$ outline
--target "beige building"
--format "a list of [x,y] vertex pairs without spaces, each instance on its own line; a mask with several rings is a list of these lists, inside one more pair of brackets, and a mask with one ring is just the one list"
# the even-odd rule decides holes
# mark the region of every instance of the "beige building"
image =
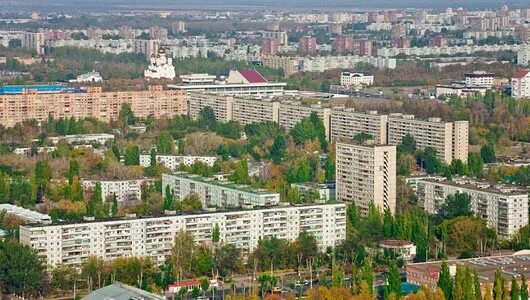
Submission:
[[357,112],[352,108],[344,108],[342,109],[333,109],[331,115],[331,139],[335,140],[340,137],[351,139],[357,134],[364,132],[370,134],[375,142],[379,144],[387,144],[387,124],[388,116],[378,114],[377,111]]
[[315,105],[307,106],[303,105],[298,102],[284,102],[280,104],[279,111],[279,120],[278,122],[280,126],[284,127],[287,132],[291,131],[297,123],[298,123],[304,118],[309,117],[314,111],[322,121],[324,125],[326,132],[326,136],[329,141],[330,134],[330,124],[331,108],[325,108],[319,105]]
[[343,142],[337,142],[336,147],[336,200],[355,203],[361,215],[365,216],[368,212],[369,204],[373,202],[376,206],[383,210],[388,208],[392,214],[395,213],[396,203],[396,146],[374,145],[361,145]]
[[118,119],[119,112],[122,104],[126,103],[130,104],[135,116],[144,118],[149,116],[160,117],[187,114],[187,100],[185,91],[173,90],[163,90],[161,86],[151,86],[145,91],[109,92],[102,92],[100,87],[93,87],[82,93],[68,93],[38,94],[34,91],[28,91],[20,95],[0,95],[0,124],[9,127],[26,120],[33,119],[44,122],[50,114],[55,118],[68,118],[72,117],[79,118],[92,117],[105,122]]
[[263,66],[269,67],[275,69],[283,69],[285,77],[288,77],[299,72],[299,60],[295,58],[280,56],[272,55],[274,56],[262,56],[261,59]]
[[30,49],[40,55],[44,54],[44,52],[45,36],[43,32],[25,32],[23,36],[22,44],[22,48],[23,47]]
[[435,149],[438,157],[445,163],[450,164],[453,159],[460,159],[462,162],[467,163],[468,149],[468,121],[444,122],[439,118],[430,118],[427,120],[419,120],[414,118],[414,115],[406,115],[399,113],[394,114],[390,114],[388,118],[388,144],[397,145],[401,143],[403,137],[407,134],[411,134],[415,139],[418,148],[422,148],[431,147]]
[[233,102],[233,120],[239,122],[244,125],[252,123],[256,123],[272,121],[278,123],[279,111],[280,106],[280,102],[263,100],[255,100],[251,99],[235,98]]
[[150,59],[151,55],[156,55],[158,50],[160,46],[160,42],[157,40],[153,40],[155,39],[149,40],[135,39],[132,44],[134,53],[140,53],[145,55],[146,59]]
[[233,119],[233,102],[234,100],[233,96],[224,95],[208,93],[200,92],[190,92],[188,98],[189,96],[189,112],[190,116],[194,119],[198,118],[201,110],[206,107],[210,106],[213,110],[217,121],[222,122],[227,122]]

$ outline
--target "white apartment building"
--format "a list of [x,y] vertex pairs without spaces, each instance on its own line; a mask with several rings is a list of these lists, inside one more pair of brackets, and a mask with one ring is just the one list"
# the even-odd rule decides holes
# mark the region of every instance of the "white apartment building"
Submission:
[[530,71],[526,70],[518,70],[512,77],[511,83],[512,97],[517,99],[530,98]]
[[345,87],[356,86],[367,86],[372,85],[374,81],[374,77],[373,74],[369,73],[351,72],[342,72],[341,75],[340,80],[341,86]]
[[396,58],[364,56],[357,56],[351,55],[349,56],[323,56],[299,57],[299,68],[301,72],[323,72],[332,69],[354,69],[359,62],[370,64],[379,69],[396,69]]
[[115,194],[118,202],[133,201],[137,201],[141,200],[142,192],[142,184],[149,184],[150,180],[146,179],[118,180],[88,180],[82,179],[81,184],[85,192],[86,193],[93,190],[97,182],[101,183],[101,188],[102,198],[104,202]]
[[492,88],[494,84],[495,74],[493,73],[488,73],[484,71],[473,71],[475,72],[467,73],[465,75],[465,80],[466,86],[470,87],[477,86],[482,87],[486,87],[490,89]]
[[468,121],[442,122],[440,118],[430,118],[427,120],[419,120],[414,118],[414,115],[406,115],[399,113],[389,114],[388,121],[388,144],[393,145],[397,145],[401,143],[403,137],[407,134],[413,135],[418,148],[425,148],[430,147],[435,149],[438,157],[445,163],[450,164],[453,159],[460,159],[462,162],[467,163],[468,149]]
[[367,216],[370,203],[374,203],[379,209],[384,210],[389,209],[392,214],[395,214],[396,204],[396,146],[374,145],[359,145],[351,143],[337,142],[336,147],[336,198],[340,201],[354,203],[359,211],[361,215]]
[[447,196],[458,193],[465,193],[471,196],[471,210],[479,215],[487,222],[488,226],[496,228],[498,233],[504,238],[508,238],[517,232],[518,229],[528,224],[528,213],[529,201],[527,191],[514,186],[499,184],[495,184],[463,178],[457,178],[452,181],[445,180],[444,178],[427,178],[418,180],[417,187],[418,205],[430,213],[438,213],[446,200]]
[[[170,169],[171,170],[176,170],[182,164],[189,166],[194,164],[196,162],[201,162],[209,166],[213,166],[218,157],[214,156],[187,156],[165,155],[156,155],[156,160],[157,164],[161,164]],[[140,165],[144,167],[149,167],[151,163],[151,156],[147,154],[148,155],[140,155]]]
[[108,141],[114,140],[115,136],[111,134],[100,133],[102,134],[86,134],[68,135],[55,137],[51,137],[47,138],[54,144],[57,144],[60,140],[64,140],[69,144],[90,144],[97,143],[103,145]]
[[140,53],[145,55],[146,59],[150,59],[152,55],[156,55],[157,52],[160,47],[160,41],[158,40],[149,40],[135,39],[132,43],[132,49],[133,53]]
[[212,244],[212,230],[217,223],[220,229],[220,240],[222,244],[235,245],[245,256],[257,247],[260,240],[272,237],[294,241],[303,230],[314,235],[320,250],[339,245],[346,237],[346,204],[326,204],[324,205],[307,205],[276,207],[253,210],[187,214],[100,221],[56,224],[52,225],[24,225],[20,227],[20,242],[33,248],[43,257],[50,268],[59,265],[79,266],[91,256],[95,256],[107,260],[123,257],[137,256],[150,258],[161,264],[170,255],[177,232],[184,231],[191,233],[197,243]]
[[265,207],[278,205],[280,201],[280,194],[263,189],[256,189],[246,185],[240,185],[227,181],[223,181],[183,172],[174,172],[176,173],[162,175],[162,187],[164,191],[168,185],[173,192],[176,199],[182,199],[191,194],[196,194],[199,198],[204,208],[211,207],[225,208],[240,207]]
[[312,113],[316,113],[322,122],[325,128],[327,141],[330,137],[330,124],[331,108],[325,108],[320,105],[309,105],[311,106],[302,105],[298,102],[290,102],[282,102],[279,107],[279,118],[278,122],[281,127],[284,127],[287,132],[291,131],[297,123],[301,122],[303,118],[309,117]]
[[517,63],[520,65],[525,66],[529,66],[530,64],[530,44],[524,44],[523,46],[522,44],[517,54]]
[[233,103],[233,120],[237,121],[243,125],[254,123],[266,122],[270,121],[278,123],[279,114],[280,102],[268,100],[261,100],[238,98],[234,98]]
[[25,32],[23,35],[22,43],[22,47],[30,49],[39,55],[45,54],[44,53],[45,37],[44,32]]
[[400,48],[383,48],[377,49],[377,56],[382,57],[393,57],[398,55],[403,54],[411,56],[426,56],[449,55],[455,55],[461,53],[472,54],[476,52],[488,52],[511,51],[517,52],[519,48],[519,45],[511,45],[504,44],[500,45],[485,45],[481,46],[477,45],[453,46],[437,47],[422,47]]
[[375,142],[379,144],[387,144],[387,128],[388,116],[378,114],[377,111],[357,112],[352,108],[334,108],[331,113],[331,139],[334,140],[341,137],[351,139],[356,135],[363,132],[370,134]]

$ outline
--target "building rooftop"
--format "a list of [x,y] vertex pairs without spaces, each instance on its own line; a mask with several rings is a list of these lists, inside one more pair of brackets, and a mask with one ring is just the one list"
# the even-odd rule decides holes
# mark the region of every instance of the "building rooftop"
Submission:
[[427,178],[421,179],[421,181],[426,181],[448,185],[452,186],[487,192],[509,196],[516,195],[525,195],[529,192],[518,186],[494,182],[490,182],[486,181],[463,177],[457,177],[452,180],[448,180],[442,177],[431,177]]
[[378,244],[382,247],[404,247],[411,246],[414,244],[410,241],[402,240],[390,240],[386,239],[388,240],[381,240]]
[[[509,281],[514,276],[519,279],[524,274],[526,278],[530,278],[530,255],[514,253],[513,255],[495,256],[466,259],[450,260],[445,262],[450,266],[460,266],[462,267],[469,266],[471,270],[476,269],[480,279],[483,282],[493,282],[494,276],[494,272],[498,269],[500,269],[504,278]],[[407,265],[407,269],[411,268],[417,271],[430,274],[439,272],[442,261],[435,261],[437,262],[415,263]]]
[[104,299],[113,300],[131,300],[135,299],[148,300],[164,300],[167,298],[165,296],[157,295],[140,289],[135,287],[120,283],[115,283],[94,291],[81,299],[84,300],[100,300]]
[[260,73],[255,70],[239,70],[239,73],[250,83],[263,83],[268,81],[260,74]]
[[266,195],[279,194],[265,189],[260,189],[254,188],[248,185],[236,184],[232,182],[228,181],[217,180],[213,178],[209,177],[204,177],[199,175],[186,173],[187,172],[174,172],[169,175],[174,175],[183,178],[209,184],[215,185],[226,188],[235,190],[262,195]]
[[66,84],[62,84],[58,83],[59,84],[51,84],[29,85],[10,85],[0,86],[0,95],[17,95],[22,94],[26,91],[34,91],[39,94],[44,93],[48,94],[51,93],[74,92],[81,92],[81,90],[77,89]]
[[10,204],[0,204],[0,212],[5,211],[9,214],[14,215],[24,220],[29,223],[50,223],[52,220],[49,215],[44,214],[34,211],[21,207]]
[[519,70],[517,71],[516,71],[512,77],[513,78],[515,78],[520,79],[525,77],[530,71],[526,70]]

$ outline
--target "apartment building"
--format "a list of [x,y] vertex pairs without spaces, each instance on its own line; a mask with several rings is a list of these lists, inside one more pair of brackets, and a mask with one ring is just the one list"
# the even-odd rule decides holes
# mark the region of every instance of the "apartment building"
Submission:
[[281,127],[284,127],[287,132],[291,131],[297,123],[301,122],[303,118],[309,117],[312,113],[316,113],[322,122],[325,128],[327,141],[330,137],[330,124],[331,108],[325,108],[319,105],[312,105],[308,106],[302,105],[298,102],[281,102],[279,109],[279,120],[278,122]]
[[383,210],[389,209],[392,214],[395,213],[396,203],[396,147],[384,145],[362,145],[346,142],[337,142],[336,147],[336,198],[340,201],[354,203],[359,211],[361,215],[367,216],[370,203],[374,203],[379,208]]
[[264,55],[276,55],[279,51],[280,43],[281,43],[279,39],[273,38],[263,38],[261,41],[261,54]]
[[105,122],[117,120],[122,104],[128,103],[136,116],[144,118],[150,116],[159,117],[187,114],[187,101],[186,92],[181,90],[163,90],[161,86],[150,86],[147,91],[102,92],[100,87],[87,88],[87,92],[42,94],[30,90],[20,95],[0,95],[0,124],[7,127],[11,127],[18,123],[31,119],[41,122],[46,120],[50,114],[56,119],[73,117],[78,118],[92,117]]
[[363,132],[370,134],[375,143],[382,144],[387,144],[387,129],[388,115],[380,115],[377,111],[357,112],[352,108],[334,108],[331,113],[331,139],[335,140],[342,137],[344,138],[353,139],[354,136]]
[[[163,165],[171,170],[175,170],[182,164],[189,166],[194,164],[196,162],[200,162],[209,166],[213,166],[218,157],[214,156],[187,156],[165,155],[156,155],[156,163]],[[140,155],[140,165],[144,167],[150,166],[151,162],[151,156],[147,154],[148,155]]]
[[452,181],[445,180],[444,178],[424,178],[417,181],[417,187],[418,205],[430,213],[438,213],[446,200],[447,196],[456,194],[457,192],[469,194],[471,198],[471,210],[479,215],[487,222],[488,226],[496,228],[499,235],[505,238],[509,238],[516,233],[518,229],[524,226],[528,223],[528,192],[523,189],[510,185],[498,184],[464,178],[457,178]]
[[465,80],[466,86],[470,87],[477,86],[486,87],[490,89],[493,87],[494,83],[495,75],[494,73],[490,73],[483,71],[473,71],[475,72],[465,73]]
[[233,120],[245,125],[253,123],[268,122],[270,121],[278,123],[279,117],[280,102],[268,100],[259,100],[239,98],[234,98],[233,103]]
[[69,144],[98,144],[103,145],[109,141],[113,141],[116,137],[112,134],[100,133],[98,134],[83,134],[69,135],[53,137],[50,137],[47,139],[55,145],[62,140]]
[[43,32],[24,32],[22,42],[22,47],[30,49],[39,55],[43,55],[44,53],[45,37],[45,33]]
[[254,210],[213,212],[209,213],[170,215],[156,217],[128,218],[99,221],[46,225],[34,224],[20,226],[20,242],[33,248],[43,257],[50,268],[59,265],[79,266],[91,256],[95,256],[105,260],[110,260],[120,257],[134,256],[147,257],[161,263],[170,255],[177,232],[184,231],[192,234],[196,243],[212,244],[212,230],[216,224],[220,227],[220,243],[237,246],[245,256],[257,247],[260,240],[271,237],[293,241],[298,237],[300,232],[305,231],[314,235],[320,250],[324,251],[327,247],[335,247],[346,238],[346,204],[326,204],[324,205],[308,205],[273,207]]
[[169,174],[162,174],[162,186],[164,191],[168,185],[173,192],[176,199],[182,199],[191,194],[196,194],[201,201],[204,207],[218,207],[222,208],[239,207],[265,207],[278,205],[280,201],[280,194],[261,189],[257,189],[244,185],[240,185],[227,181],[217,180],[213,178],[208,178],[193,174],[189,174],[184,172],[177,172]]
[[295,58],[283,56],[263,56],[259,58],[264,66],[269,67],[275,69],[284,69],[284,76],[288,77],[299,72],[299,60]]
[[317,50],[317,42],[315,37],[305,36],[299,38],[299,52],[305,54],[313,55],[316,54]]
[[334,41],[333,44],[333,49],[336,53],[340,54],[347,53],[352,53],[354,49],[354,41],[353,36],[341,35],[337,35],[339,36],[336,36]]
[[152,55],[156,55],[158,50],[160,47],[160,41],[158,40],[152,39],[150,40],[134,39],[132,45],[132,49],[133,53],[139,53],[145,55],[146,59],[149,59]]
[[530,71],[526,70],[518,70],[512,77],[511,83],[512,97],[517,99],[530,98]]
[[233,101],[234,101],[232,96],[215,94],[211,93],[201,92],[189,92],[189,114],[192,118],[197,119],[202,109],[206,107],[211,107],[213,110],[217,121],[222,122],[227,122],[233,119]]
[[88,180],[82,179],[81,184],[86,194],[87,193],[91,193],[93,190],[97,182],[99,182],[101,186],[101,196],[104,201],[116,194],[117,202],[133,201],[137,201],[141,200],[142,190],[142,185],[149,184],[150,180],[146,179],[118,180]]
[[530,64],[530,44],[524,44],[523,46],[522,44],[517,53],[517,63],[520,65],[525,66],[529,66]]
[[401,143],[403,137],[407,134],[414,136],[418,148],[424,148],[431,147],[435,149],[438,157],[445,163],[450,164],[453,159],[460,159],[462,162],[467,163],[468,148],[468,121],[446,122],[442,122],[440,118],[430,118],[427,120],[414,119],[414,115],[406,115],[399,113],[389,114],[388,121],[388,137],[387,142],[391,145],[397,145]]

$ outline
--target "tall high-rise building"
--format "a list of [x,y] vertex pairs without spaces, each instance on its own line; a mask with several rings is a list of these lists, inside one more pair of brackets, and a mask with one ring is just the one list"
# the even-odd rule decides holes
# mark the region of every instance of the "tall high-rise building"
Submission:
[[512,97],[517,98],[530,98],[530,71],[526,70],[520,70],[516,72],[515,73],[512,77],[511,83]]
[[336,34],[341,35],[342,33],[342,25],[343,24],[336,22],[329,24],[330,31],[332,34]]
[[103,32],[101,28],[95,27],[91,27],[87,29],[87,35],[88,39],[95,40],[101,40],[103,37]]
[[150,39],[160,40],[164,40],[168,38],[168,30],[165,28],[157,26],[152,26],[154,27],[150,27],[149,30]]
[[353,43],[353,50],[354,54],[362,56],[371,56],[372,54],[372,43],[373,43],[371,39],[355,39]]
[[520,46],[520,47],[517,54],[517,63],[520,65],[525,66],[529,66],[530,64],[530,44],[524,44]]
[[354,203],[362,216],[367,216],[370,203],[382,210],[388,209],[393,215],[395,213],[396,203],[396,146],[378,145],[360,145],[352,143],[341,142],[337,142],[336,147],[336,200]]
[[275,38],[263,38],[261,41],[261,54],[264,55],[275,55],[279,52],[280,40]]
[[445,47],[448,45],[448,41],[447,37],[440,35],[436,36],[431,39],[431,46],[438,47]]
[[299,42],[299,52],[303,54],[308,54],[312,55],[316,54],[317,50],[317,46],[316,37],[305,36],[304,37],[300,37]]
[[128,26],[123,26],[119,28],[119,34],[120,38],[125,39],[134,39],[135,37],[135,30],[132,28]]
[[339,36],[336,36],[333,45],[333,50],[340,54],[347,53],[352,53],[354,50],[354,41],[352,36],[341,35],[337,35]]
[[158,50],[160,47],[160,42],[157,40],[150,39],[152,40],[135,39],[133,42],[133,52],[136,53],[140,53],[145,55],[146,59],[150,59],[152,55],[156,55]]
[[184,33],[187,31],[186,27],[186,23],[183,21],[179,21],[174,23],[171,25],[171,30],[172,34]]
[[22,44],[22,48],[23,47],[30,49],[40,55],[44,54],[45,38],[45,36],[43,32],[25,32],[23,36]]

